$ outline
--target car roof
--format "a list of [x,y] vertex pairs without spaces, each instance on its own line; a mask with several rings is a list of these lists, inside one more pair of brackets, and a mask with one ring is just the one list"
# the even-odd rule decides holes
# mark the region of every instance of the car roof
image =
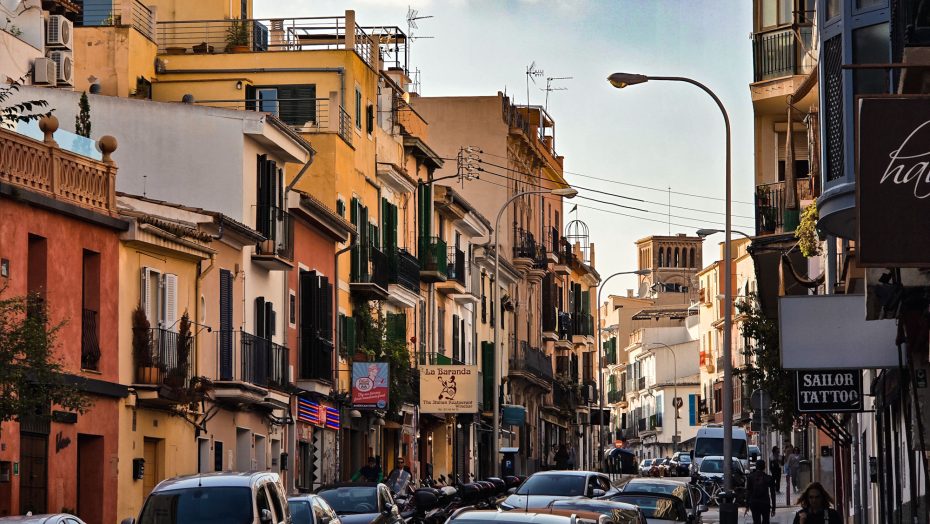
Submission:
[[602,507],[605,509],[637,509],[637,506],[625,502],[602,499],[576,498],[569,499],[560,499],[550,502],[549,507],[551,508],[555,508],[555,506],[578,504],[582,505],[586,508],[593,508]]
[[158,484],[152,492],[156,493],[166,491],[202,487],[252,487],[263,481],[277,482],[279,478],[276,473],[268,472],[214,472],[200,474],[181,476],[165,480]]
[[625,485],[638,484],[656,484],[673,485],[677,486],[682,485],[687,485],[687,483],[682,481],[670,479],[658,478],[633,478]]
[[47,514],[25,515],[4,517],[0,518],[0,523],[5,522],[16,522],[22,524],[43,524],[59,518],[66,517],[77,519],[74,515],[63,513],[56,513],[54,514]]
[[564,516],[541,513],[502,512],[497,510],[466,510],[455,515],[449,520],[452,522],[502,522],[523,523],[544,524],[564,524],[570,522],[570,518]]
[[604,474],[602,474],[590,471],[564,470],[550,470],[533,473],[532,477],[539,476],[581,476],[596,475],[600,476]]
[[317,494],[322,491],[340,488],[349,487],[377,487],[383,484],[382,483],[364,482],[339,482],[341,483],[336,483],[325,485],[321,487],[317,490]]

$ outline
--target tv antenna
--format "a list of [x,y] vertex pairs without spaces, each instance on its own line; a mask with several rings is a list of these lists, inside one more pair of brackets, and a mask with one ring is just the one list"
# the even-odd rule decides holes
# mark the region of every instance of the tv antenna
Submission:
[[529,84],[531,79],[535,87],[536,84],[535,77],[542,77],[544,74],[543,70],[538,68],[534,60],[526,69],[526,75],[527,105],[528,108],[530,104],[529,91]]
[[544,107],[547,112],[548,108],[548,104],[549,92],[554,91],[566,90],[569,88],[563,87],[552,87],[552,82],[555,80],[569,80],[574,78],[572,77],[546,77],[546,87],[543,89],[546,93],[545,103]]
[[431,36],[414,36],[414,30],[418,29],[417,20],[432,18],[434,17],[430,15],[419,16],[418,10],[413,9],[408,5],[407,19],[408,27],[407,37],[411,40],[418,38],[435,38]]

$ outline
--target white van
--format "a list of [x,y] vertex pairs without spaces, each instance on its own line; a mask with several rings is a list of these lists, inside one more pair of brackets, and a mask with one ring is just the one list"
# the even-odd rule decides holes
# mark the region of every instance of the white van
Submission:
[[[694,445],[692,471],[698,471],[704,456],[723,456],[723,424],[705,424],[698,430]],[[743,471],[749,471],[747,434],[743,428],[732,427],[732,446],[733,458],[742,461]]]

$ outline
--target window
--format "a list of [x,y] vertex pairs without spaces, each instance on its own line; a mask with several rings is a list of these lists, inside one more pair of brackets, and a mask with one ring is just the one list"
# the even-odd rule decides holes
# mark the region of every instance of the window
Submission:
[[[807,135],[806,132],[793,132],[793,140],[792,144],[794,160],[794,178],[804,178],[809,176],[809,159]],[[787,152],[787,132],[777,132],[778,148],[778,180],[782,182],[785,180],[785,176]]]
[[141,300],[146,317],[153,328],[176,330],[177,316],[177,275],[160,273],[157,269],[143,267],[141,271]]
[[289,327],[294,328],[296,327],[296,295],[293,290],[289,290],[289,311],[288,315],[289,323]]
[[338,198],[336,204],[336,211],[339,216],[345,218],[345,202],[342,198]]
[[356,85],[355,94],[355,123],[358,130],[362,130],[362,94],[360,88]]
[[97,370],[100,358],[99,331],[98,327],[100,306],[100,254],[84,249],[82,264],[82,327],[81,350],[81,369]]
[[794,0],[762,0],[761,7],[761,28],[767,28],[777,26],[791,24],[793,19],[792,14]]
[[[890,61],[890,50],[889,23],[885,22],[852,30],[853,62],[858,64],[867,63],[886,63]],[[875,94],[888,93],[890,85],[888,71],[880,69],[861,69],[853,71],[853,85],[855,94]]]
[[316,84],[306,84],[302,85],[256,86],[246,85],[246,109],[270,113],[276,116],[289,125],[297,127],[312,127],[317,125],[317,111]]
[[[326,277],[312,271],[301,270],[299,277],[299,352],[299,374],[300,378],[328,380],[332,379],[333,323],[333,288]],[[352,336],[346,335],[344,341],[354,343],[354,329],[352,329]],[[344,331],[348,322],[341,325]]]
[[372,134],[374,126],[374,106],[369,103],[366,109],[366,119],[367,125],[366,129],[368,134]]

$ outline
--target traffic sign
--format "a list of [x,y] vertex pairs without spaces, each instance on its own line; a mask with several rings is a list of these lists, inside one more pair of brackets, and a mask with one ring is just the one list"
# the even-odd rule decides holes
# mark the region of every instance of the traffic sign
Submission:
[[771,400],[771,396],[767,390],[759,389],[752,393],[750,401],[753,411],[761,411],[770,409]]

